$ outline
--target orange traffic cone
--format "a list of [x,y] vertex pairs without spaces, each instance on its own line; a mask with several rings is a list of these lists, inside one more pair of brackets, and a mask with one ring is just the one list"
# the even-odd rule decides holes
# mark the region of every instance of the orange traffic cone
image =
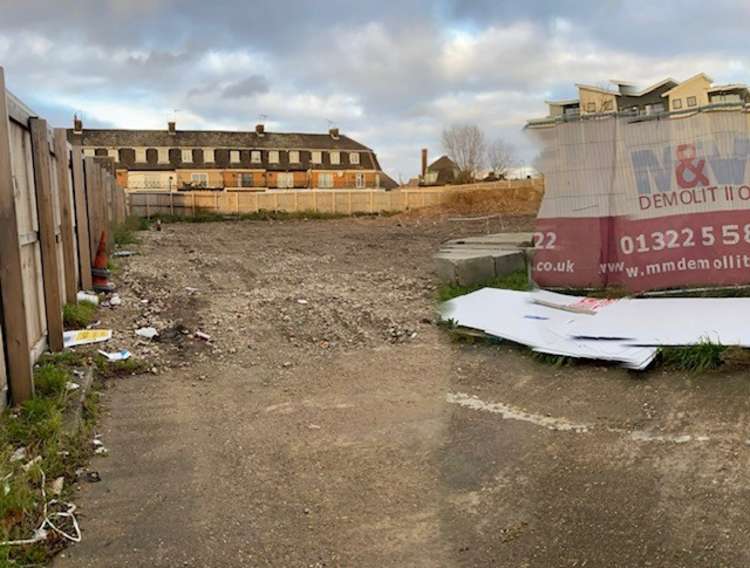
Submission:
[[108,261],[106,251],[106,236],[103,230],[100,240],[92,269],[92,278],[94,290],[98,292],[113,292],[114,286],[109,280],[111,275],[107,267]]

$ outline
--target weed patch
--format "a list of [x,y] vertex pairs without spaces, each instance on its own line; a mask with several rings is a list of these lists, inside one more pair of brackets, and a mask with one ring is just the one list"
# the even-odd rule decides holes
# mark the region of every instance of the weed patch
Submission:
[[[44,505],[41,499],[41,484],[46,475],[47,499],[51,498],[49,485],[60,476],[64,479],[62,494],[54,498],[66,501],[70,499],[76,479],[76,470],[86,463],[92,452],[91,439],[94,421],[97,414],[96,391],[88,392],[83,408],[81,429],[74,433],[67,433],[63,427],[63,417],[72,400],[66,386],[71,379],[70,367],[81,361],[67,352],[44,357],[34,373],[35,397],[16,408],[6,410],[0,417],[0,541],[28,539],[41,523]],[[50,531],[48,538],[33,544],[0,547],[0,566],[23,566],[44,564],[66,544],[59,536]],[[22,447],[26,454],[20,459],[11,462],[11,456]]]
[[723,364],[723,353],[727,350],[727,346],[710,342],[706,340],[695,345],[680,347],[666,347],[661,349],[660,352],[662,362],[665,366],[689,371],[698,373],[711,369],[717,368]]
[[147,369],[145,362],[132,356],[128,359],[124,360],[111,362],[101,355],[97,355],[94,359],[94,363],[97,371],[97,376],[103,379],[113,378],[144,373]]
[[65,304],[63,308],[63,322],[66,329],[78,329],[83,328],[93,322],[97,307],[94,303],[83,301],[76,304]]
[[467,294],[486,287],[504,289],[523,291],[527,291],[531,289],[531,284],[528,279],[527,270],[523,269],[514,272],[505,276],[496,278],[486,282],[469,286],[463,286],[456,284],[444,284],[438,290],[438,301],[443,302],[459,296]]

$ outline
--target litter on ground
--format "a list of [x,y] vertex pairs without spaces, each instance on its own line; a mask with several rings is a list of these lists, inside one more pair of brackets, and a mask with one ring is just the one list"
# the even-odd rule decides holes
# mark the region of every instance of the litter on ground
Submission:
[[116,352],[106,352],[102,350],[98,350],[98,353],[104,357],[110,362],[114,362],[126,360],[130,358],[131,354],[128,350],[124,349]]
[[195,331],[194,336],[201,339],[205,341],[209,341],[211,338],[211,336],[201,331]]
[[121,251],[116,251],[112,253],[113,258],[114,257],[128,257],[133,256],[137,254],[135,251],[123,250]]
[[[0,546],[15,546],[33,544],[46,539],[51,530],[67,540],[77,543],[81,541],[82,535],[75,515],[76,505],[53,499],[48,501],[45,490],[46,476],[42,470],[41,492],[43,505],[43,516],[41,524],[34,531],[31,537],[27,539],[15,540],[0,542]],[[70,525],[73,530],[72,534],[56,524],[61,520]],[[58,485],[59,478],[52,483],[51,493],[54,492]],[[60,493],[62,490],[62,481],[59,485]],[[50,511],[50,507],[57,510]]]
[[78,302],[86,301],[97,305],[99,304],[99,299],[97,295],[93,293],[89,293],[82,291],[78,291],[76,298]]
[[136,335],[148,339],[152,339],[158,336],[158,331],[153,327],[142,327],[135,331]]
[[112,336],[112,330],[86,329],[88,330],[81,330],[67,331],[63,333],[64,347],[72,347],[80,345],[109,341]]
[[538,352],[556,355],[621,362],[626,367],[639,370],[648,367],[661,346],[688,346],[706,342],[728,346],[750,347],[750,331],[737,314],[750,310],[750,298],[647,298],[599,299],[565,295],[542,290],[527,292],[486,288],[455,298],[443,304],[441,317],[461,326],[478,330],[492,336],[523,344]]
[[9,460],[11,463],[25,459],[27,451],[25,447],[19,447],[14,451]]
[[[645,369],[656,356],[657,348],[633,346],[621,341],[602,341],[576,338],[566,330],[580,318],[588,318],[597,316],[575,312],[534,303],[533,293],[489,288],[455,298],[443,304],[441,317],[445,320],[453,320],[457,325],[479,330],[489,335],[526,345],[537,352],[555,355],[620,362],[630,369]],[[582,302],[585,298],[546,293],[544,298],[566,304]]]

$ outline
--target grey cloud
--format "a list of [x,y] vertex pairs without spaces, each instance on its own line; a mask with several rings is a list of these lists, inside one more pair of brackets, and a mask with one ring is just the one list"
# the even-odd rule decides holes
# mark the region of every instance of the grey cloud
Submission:
[[252,75],[244,79],[227,85],[222,91],[222,97],[227,98],[243,98],[262,93],[267,93],[270,89],[268,81],[263,75]]
[[425,146],[438,153],[440,128],[451,122],[471,120],[518,145],[531,158],[533,147],[522,140],[523,118],[544,113],[543,98],[572,95],[574,82],[601,82],[613,76],[646,81],[664,74],[682,78],[703,69],[719,80],[744,80],[750,60],[746,54],[745,26],[750,10],[744,3],[716,0],[708,4],[694,0],[671,0],[648,4],[615,0],[543,0],[528,2],[497,0],[401,0],[397,2],[337,0],[229,0],[211,3],[204,0],[72,0],[68,2],[0,0],[0,62],[5,65],[9,85],[54,122],[67,126],[72,109],[101,108],[100,116],[87,112],[87,124],[114,122],[124,127],[134,115],[160,128],[171,109],[182,109],[179,120],[202,126],[248,128],[262,113],[281,128],[308,131],[325,130],[328,118],[380,152],[385,167],[408,178],[418,168],[418,148]]

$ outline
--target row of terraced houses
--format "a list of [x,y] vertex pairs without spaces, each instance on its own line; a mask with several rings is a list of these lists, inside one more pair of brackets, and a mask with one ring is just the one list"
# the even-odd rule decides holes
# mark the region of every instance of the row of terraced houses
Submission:
[[221,131],[177,130],[175,122],[169,122],[167,130],[85,129],[80,119],[76,117],[73,128],[68,130],[69,142],[82,147],[84,155],[110,158],[113,162],[119,184],[130,191],[149,190],[200,190],[233,188],[252,190],[279,189],[390,189],[398,185],[383,172],[373,150],[332,128],[327,134],[267,132],[261,123],[252,131]]
[[750,92],[745,84],[714,84],[712,79],[703,72],[680,82],[670,77],[642,89],[631,82],[616,80],[610,81],[611,87],[582,84],[576,84],[579,97],[574,99],[545,101],[548,106],[549,114],[546,118],[529,120],[529,125],[548,122],[552,120],[575,120],[582,116],[613,113],[626,113],[636,115],[657,115],[667,112],[685,113],[702,108],[744,105],[750,101]]

